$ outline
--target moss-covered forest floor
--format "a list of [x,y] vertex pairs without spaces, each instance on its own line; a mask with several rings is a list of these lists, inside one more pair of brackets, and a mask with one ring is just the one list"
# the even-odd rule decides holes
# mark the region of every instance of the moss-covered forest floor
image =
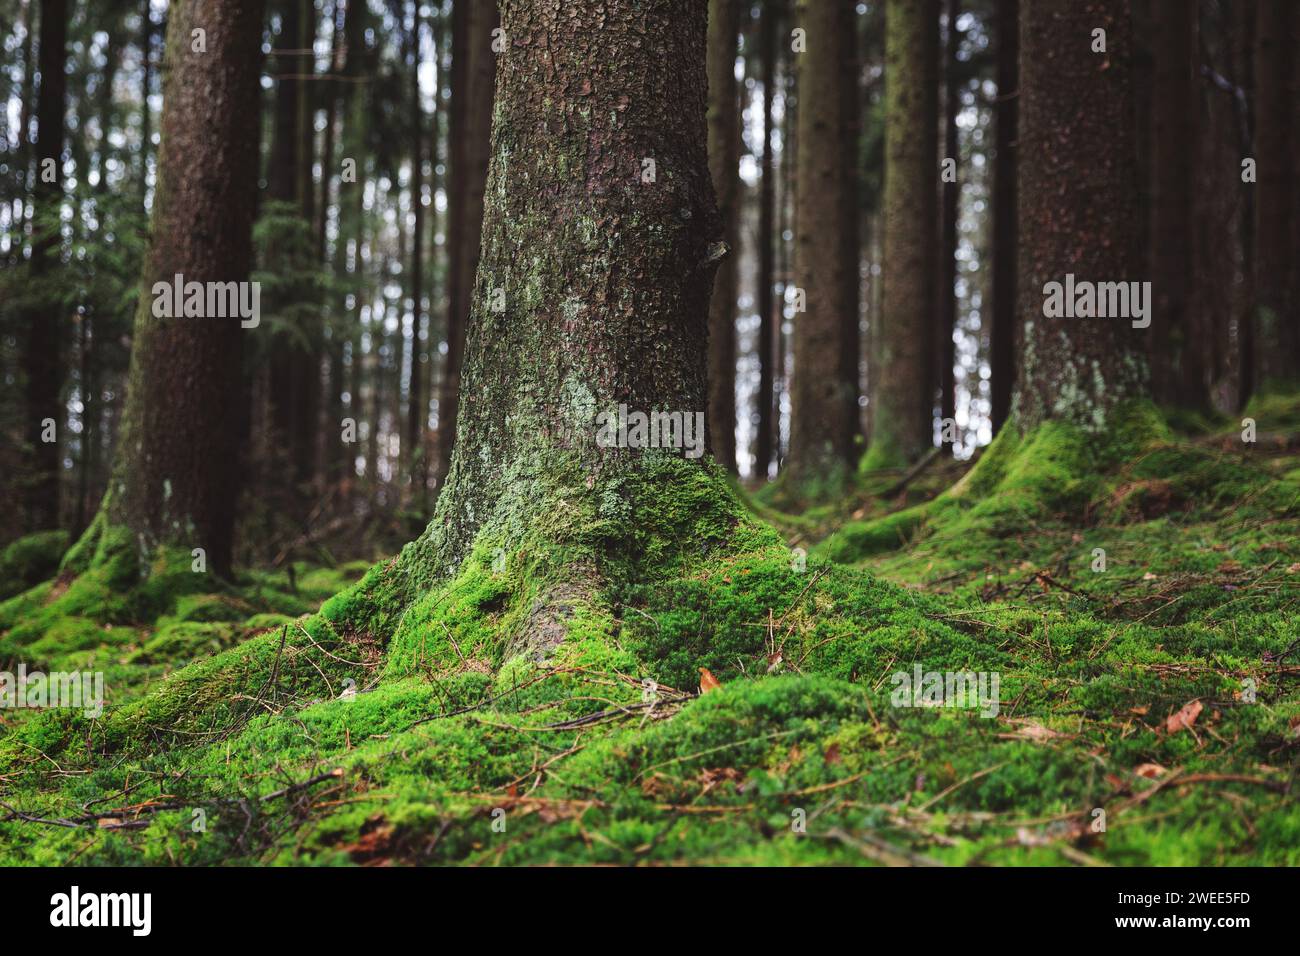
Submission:
[[[510,639],[538,605],[526,563],[479,547],[451,581],[402,610],[369,602],[395,564],[297,570],[295,594],[283,573],[247,573],[238,586],[212,593],[184,555],[159,556],[146,575],[113,561],[111,544],[80,576],[66,572],[0,603],[0,669],[103,672],[108,703],[97,719],[69,710],[0,709],[0,862],[11,864],[452,863],[1300,864],[1300,400],[1275,398],[1253,406],[1259,440],[1245,445],[1236,420],[1175,432],[1147,417],[1097,455],[1089,438],[1054,429],[997,441],[953,489],[948,465],[920,475],[902,494],[794,517],[717,501],[717,480],[686,481],[645,506],[644,516],[700,548],[654,551],[653,578],[625,581],[596,601],[574,600],[562,643],[540,662]],[[995,672],[1001,678],[996,717],[968,707],[894,706],[894,673]],[[27,543],[4,559],[14,576],[41,543]],[[698,695],[702,667],[722,685]]]

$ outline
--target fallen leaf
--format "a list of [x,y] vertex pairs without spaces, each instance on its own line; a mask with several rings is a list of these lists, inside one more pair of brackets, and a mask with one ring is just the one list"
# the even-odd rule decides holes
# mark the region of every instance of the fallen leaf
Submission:
[[1155,779],[1167,773],[1167,769],[1157,763],[1151,762],[1142,764],[1134,769],[1134,773],[1145,778],[1151,779]]
[[722,688],[721,684],[708,669],[700,666],[699,671],[701,675],[699,694],[703,695]]
[[1203,710],[1203,704],[1198,700],[1193,700],[1185,705],[1176,713],[1168,717],[1166,723],[1167,732],[1173,733],[1183,729],[1189,729]]
[[841,761],[839,744],[837,742],[832,744],[825,750],[824,759],[827,764],[837,764]]
[[1043,741],[1068,736],[1053,730],[1030,718],[1012,720],[1011,723],[1018,725],[1013,733],[1007,734],[998,734],[1002,738],[1020,738],[1037,741]]

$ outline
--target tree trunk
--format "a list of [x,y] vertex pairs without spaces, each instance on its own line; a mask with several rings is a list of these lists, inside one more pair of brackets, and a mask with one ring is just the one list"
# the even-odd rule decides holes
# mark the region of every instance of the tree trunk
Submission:
[[1202,349],[1207,346],[1204,330],[1198,330],[1192,301],[1194,220],[1193,215],[1197,115],[1201,112],[1196,5],[1180,0],[1152,0],[1153,58],[1150,124],[1151,169],[1157,172],[1150,178],[1149,262],[1153,296],[1150,353],[1153,395],[1164,404],[1202,408],[1206,403]]
[[856,119],[845,88],[845,72],[855,60],[855,8],[832,0],[799,0],[797,25],[806,31],[807,51],[796,54],[799,100],[797,123],[800,148],[796,170],[796,214],[795,285],[806,294],[806,310],[795,315],[793,343],[795,366],[791,391],[791,430],[786,479],[796,497],[804,495],[812,481],[819,482],[823,493],[833,493],[852,467],[854,452],[852,437],[857,428],[856,375],[848,382],[845,357],[846,323],[856,323],[856,207],[855,172],[846,138],[853,136]]
[[[31,451],[33,467],[26,486],[26,515],[29,531],[58,527],[60,495],[60,437],[65,418],[61,402],[64,373],[61,330],[65,325],[59,306],[53,302],[37,304],[29,314],[21,361],[26,377],[26,407],[25,436]],[[57,263],[59,252],[58,211],[63,195],[62,153],[65,140],[67,10],[65,0],[42,0],[38,51],[40,82],[37,104],[38,139],[35,152],[36,166],[31,202],[33,225],[32,251],[29,265],[32,287],[40,291],[48,281],[44,278]],[[48,421],[52,421],[56,430],[53,441],[44,441]],[[52,163],[53,181],[47,181],[46,170]]]
[[[205,548],[208,567],[222,574],[229,571],[238,482],[238,405],[230,393],[241,380],[242,330],[239,317],[158,318],[154,314],[153,284],[182,274],[185,282],[246,282],[249,276],[257,162],[258,113],[246,107],[258,99],[263,0],[183,0],[173,3],[168,24],[162,134],[152,221],[152,244],[146,260],[136,318],[126,403],[113,474],[97,522],[109,527],[125,527],[145,553],[162,544]],[[205,29],[207,53],[191,53],[191,31]]]
[[723,226],[723,236],[729,251],[718,267],[710,306],[708,357],[709,389],[707,418],[711,447],[715,458],[730,472],[736,472],[735,427],[735,376],[736,354],[735,314],[738,279],[740,182],[739,177],[739,119],[735,67],[740,8],[738,0],[709,0],[709,30],[707,65],[709,91],[708,148],[710,168]]
[[756,421],[754,477],[760,480],[767,478],[773,457],[776,410],[774,406],[775,342],[780,330],[781,316],[774,299],[775,267],[775,166],[773,160],[773,106],[776,80],[778,0],[768,0],[761,8],[759,51],[763,92],[763,142],[760,171],[758,246],[758,286],[756,302],[759,319],[757,343],[759,378],[756,399]]
[[[1135,216],[1137,171],[1133,89],[1130,78],[1130,10],[1128,0],[1097,0],[1089,6],[1028,2],[1022,7],[1020,153],[1034,161],[1019,164],[1019,314],[1017,350],[1021,358],[1014,412],[1022,431],[1048,420],[1068,420],[1092,433],[1106,429],[1117,405],[1145,394],[1146,372],[1143,343],[1128,317],[1049,318],[1044,315],[1045,284],[1065,281],[1068,272],[1081,281],[1128,283],[1141,277],[1141,233]],[[1094,53],[1090,48],[1093,29],[1105,29],[1107,53]]]
[[932,445],[934,399],[934,334],[936,302],[938,171],[938,0],[888,0],[886,7],[886,86],[884,218],[883,306],[875,341],[877,352],[872,445],[866,467],[900,467],[915,460]]
[[[940,400],[940,418],[946,422],[955,422],[955,345],[953,337],[956,324],[956,261],[959,206],[961,187],[959,178],[951,182],[942,182],[942,206],[936,337],[937,375]],[[960,106],[960,66],[958,55],[961,37],[956,25],[960,10],[960,0],[946,0],[947,40],[944,67],[944,155],[953,160],[957,168],[961,166],[957,119]],[[952,454],[953,441],[945,439],[942,444],[946,453]],[[943,428],[942,434],[947,435],[949,429]]]
[[993,261],[992,292],[992,325],[990,338],[991,416],[992,431],[996,435],[1008,418],[1015,377],[1014,352],[1017,281],[1017,172],[1016,167],[1017,139],[1019,47],[1019,0],[998,0],[996,27],[996,73],[997,93],[993,199],[992,251]]
[[479,276],[466,340],[465,383],[452,465],[433,520],[420,542],[402,555],[412,583],[418,585],[454,570],[482,531],[510,547],[529,534],[562,526],[580,512],[612,520],[630,504],[623,499],[625,482],[642,474],[666,453],[601,444],[595,417],[622,404],[632,411],[702,413],[707,399],[705,345],[710,288],[722,238],[706,157],[706,8],[696,0],[574,0],[559,7],[547,0],[502,0],[501,23],[508,45],[500,60]]
[[434,488],[441,488],[446,479],[458,431],[458,412],[465,347],[467,317],[476,306],[475,295],[489,291],[475,287],[479,259],[485,189],[493,118],[493,101],[497,58],[492,48],[498,17],[494,3],[467,3],[456,0],[453,6],[453,42],[452,95],[449,133],[451,145],[450,179],[452,208],[449,212],[449,279],[447,325],[448,351],[439,390],[437,448],[433,478]]
[[413,0],[412,20],[411,91],[411,121],[413,133],[411,189],[413,216],[413,231],[411,257],[412,339],[405,449],[411,468],[411,481],[415,506],[422,508],[427,477],[427,466],[423,446],[427,410],[423,403],[421,352],[421,334],[423,330],[424,212],[423,203],[424,121],[419,80],[421,19],[420,0]]
[[1300,252],[1293,244],[1292,220],[1295,189],[1293,152],[1300,147],[1300,135],[1295,132],[1291,71],[1294,52],[1288,39],[1292,19],[1299,16],[1292,3],[1281,0],[1258,0],[1255,56],[1257,195],[1255,255],[1257,388],[1262,391],[1291,385],[1297,376],[1295,315],[1291,313],[1295,292],[1287,279],[1294,276],[1294,259]]

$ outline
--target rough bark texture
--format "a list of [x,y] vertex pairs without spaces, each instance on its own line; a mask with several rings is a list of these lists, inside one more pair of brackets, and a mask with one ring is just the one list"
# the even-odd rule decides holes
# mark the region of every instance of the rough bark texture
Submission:
[[775,165],[773,161],[773,103],[775,95],[777,48],[777,22],[779,11],[777,0],[768,0],[761,9],[759,52],[763,90],[763,141],[760,171],[758,246],[758,286],[756,299],[759,321],[757,344],[759,375],[755,414],[754,475],[761,479],[767,477],[774,453],[776,418],[774,403],[774,377],[776,368],[775,342],[782,319],[774,298],[775,268]]
[[886,102],[884,214],[883,310],[874,342],[877,349],[871,464],[878,466],[899,466],[915,460],[932,445],[934,342],[937,255],[938,103],[938,0],[888,0],[886,7]]
[[[152,312],[154,283],[182,273],[186,282],[245,282],[249,277],[258,144],[257,111],[245,108],[257,99],[263,0],[179,0],[172,4],[169,17],[158,182],[153,208],[152,241],[143,272],[140,306],[137,311],[126,402],[116,459],[101,518],[111,525],[129,528],[144,552],[162,543],[205,548],[209,569],[228,571],[239,473],[237,465],[238,403],[233,394],[241,385],[242,330],[239,317],[156,318]],[[191,30],[206,30],[207,53],[191,53]]]
[[[63,318],[57,305],[41,303],[30,311],[22,353],[22,367],[26,377],[25,435],[33,465],[26,486],[25,512],[29,531],[58,527],[60,492],[60,442],[65,416],[60,402],[64,373],[61,349]],[[58,229],[50,229],[63,193],[62,153],[65,140],[67,10],[65,0],[43,0],[41,7],[39,45],[40,84],[37,102],[38,139],[35,150],[36,164],[31,200],[34,225],[29,269],[33,288],[40,288],[51,268],[58,266]],[[52,419],[57,427],[55,442],[42,441],[46,419]],[[53,182],[46,182],[42,174],[48,161],[53,160],[57,171]]]
[[1204,330],[1197,330],[1198,313],[1193,306],[1194,177],[1198,118],[1201,108],[1197,70],[1201,59],[1197,45],[1197,5],[1180,0],[1152,0],[1153,59],[1150,124],[1151,173],[1150,184],[1149,264],[1153,295],[1151,332],[1149,338],[1153,393],[1159,402],[1196,408],[1207,404],[1202,355],[1208,341]]
[[800,100],[797,118],[800,147],[796,169],[796,210],[795,285],[806,294],[806,311],[795,314],[793,341],[795,368],[791,385],[791,434],[787,463],[787,480],[797,486],[812,480],[834,480],[854,459],[852,436],[857,430],[856,361],[852,381],[847,381],[847,364],[844,356],[846,323],[857,323],[857,292],[855,172],[846,140],[856,129],[851,100],[845,95],[845,65],[855,61],[854,8],[837,0],[801,0],[796,9],[796,24],[806,31],[807,50],[795,55]]
[[[711,284],[722,237],[706,157],[705,6],[696,0],[504,0],[499,7],[508,49],[499,57],[481,261],[472,301],[457,439],[450,472],[428,531],[403,557],[416,585],[452,571],[487,525],[507,543],[562,519],[575,508],[570,493],[615,506],[620,478],[640,469],[649,451],[596,445],[595,414],[625,403],[630,410],[704,412],[706,398],[705,340]],[[654,181],[645,181],[647,160],[654,160]]]
[[1296,314],[1295,259],[1300,250],[1295,244],[1296,164],[1295,151],[1300,148],[1300,132],[1296,128],[1295,103],[1300,101],[1300,94],[1292,91],[1295,50],[1290,41],[1291,23],[1300,17],[1293,3],[1282,0],[1258,0],[1255,55],[1257,195],[1255,252],[1256,312],[1255,348],[1258,388],[1262,390],[1290,385],[1298,378]]
[[740,181],[739,176],[739,122],[735,67],[740,8],[738,0],[710,0],[707,69],[709,90],[708,141],[709,162],[728,251],[717,271],[710,308],[708,358],[709,386],[707,421],[713,455],[730,472],[736,472],[735,428],[735,377],[736,355],[735,311],[738,286]]
[[[1022,6],[1021,39],[1020,155],[1033,159],[1019,165],[1019,290],[1017,343],[1021,366],[1013,412],[1023,430],[1050,419],[1068,420],[1094,432],[1106,428],[1115,405],[1145,393],[1146,367],[1142,335],[1127,318],[1045,318],[1044,284],[1064,281],[1067,273],[1089,282],[1124,282],[1140,280],[1141,236],[1136,217],[1136,158],[1133,90],[1130,78],[1131,30],[1128,0],[1099,0],[1087,5],[1028,2]],[[1090,38],[1094,29],[1106,30],[1107,53],[1092,53]]]
[[997,433],[1009,416],[1015,376],[1014,351],[1017,281],[1017,180],[1016,161],[1017,147],[1019,27],[1019,0],[998,0],[996,27],[996,71],[997,93],[993,201],[993,228],[992,324],[990,338],[992,432]]
[[453,53],[450,166],[451,198],[447,335],[448,353],[439,389],[437,450],[433,472],[434,488],[441,488],[448,472],[457,432],[457,421],[468,316],[477,303],[471,302],[480,255],[485,186],[489,161],[497,56],[492,49],[493,31],[500,23],[495,3],[456,0],[453,10]]

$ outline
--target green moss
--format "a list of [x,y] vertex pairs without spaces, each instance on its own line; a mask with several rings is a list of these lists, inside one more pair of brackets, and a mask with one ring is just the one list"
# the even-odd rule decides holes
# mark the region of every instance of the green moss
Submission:
[[52,576],[57,569],[61,558],[68,547],[69,535],[61,529],[34,533],[13,541],[0,552],[0,601],[25,591]]

